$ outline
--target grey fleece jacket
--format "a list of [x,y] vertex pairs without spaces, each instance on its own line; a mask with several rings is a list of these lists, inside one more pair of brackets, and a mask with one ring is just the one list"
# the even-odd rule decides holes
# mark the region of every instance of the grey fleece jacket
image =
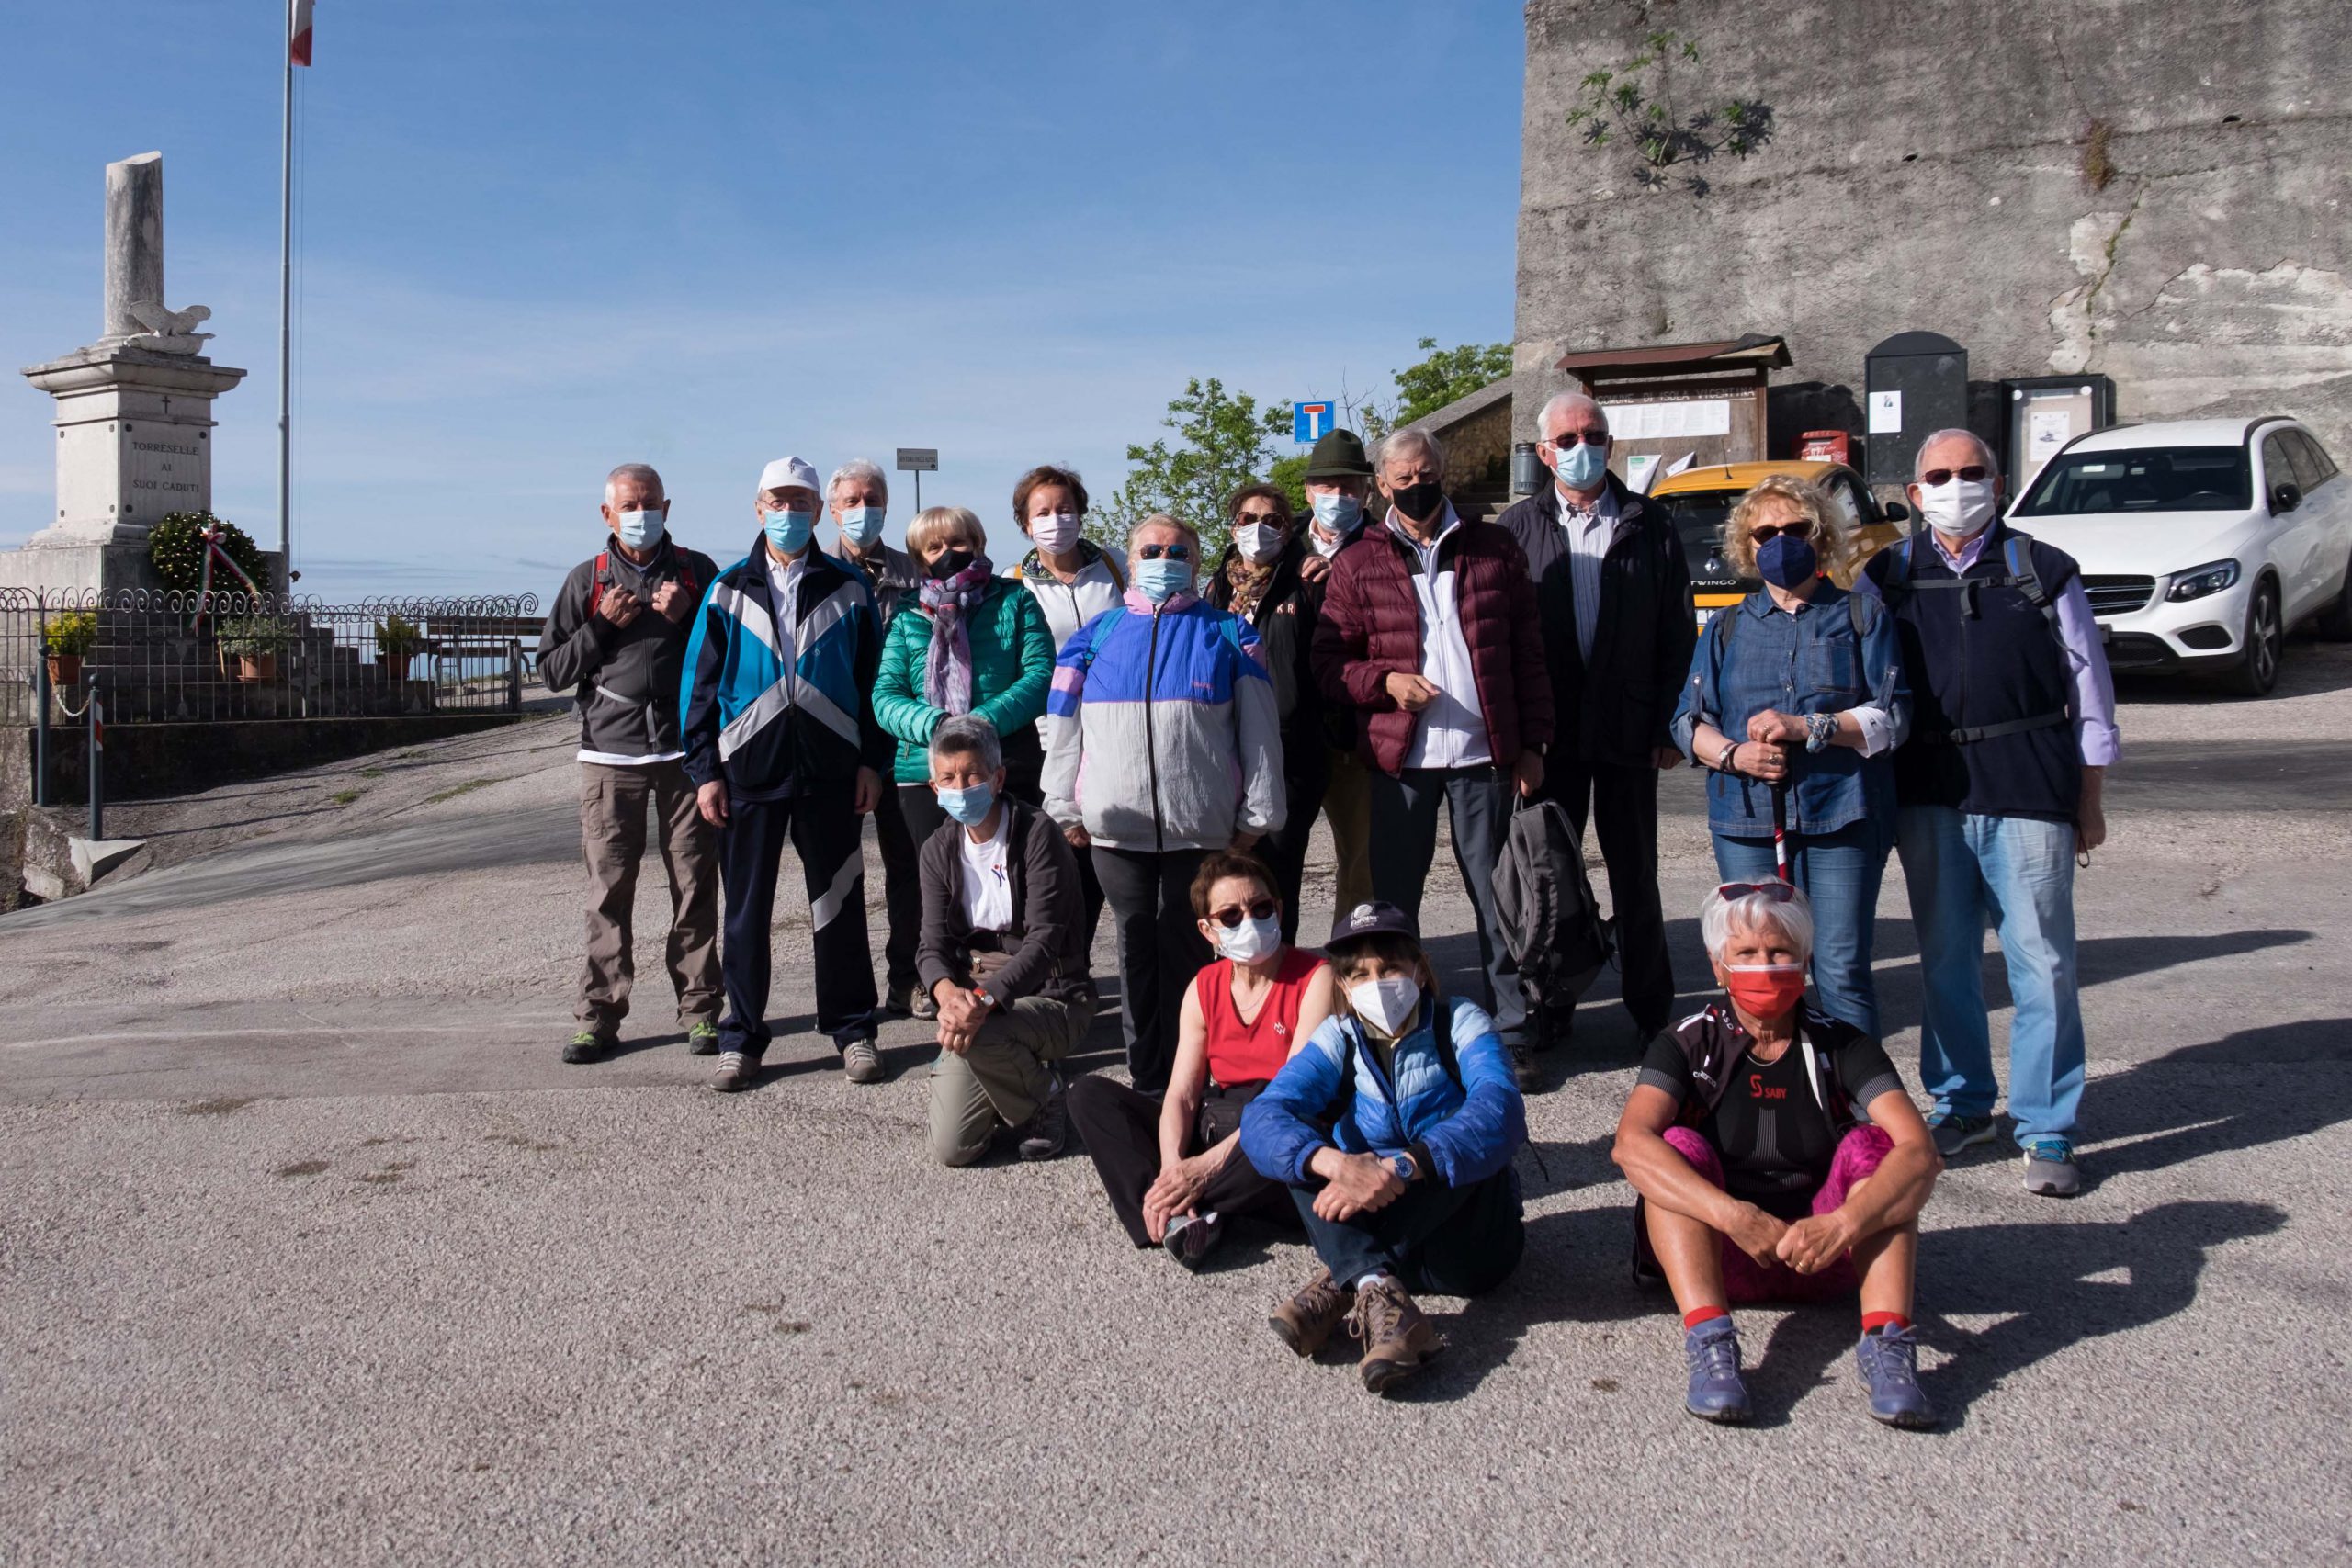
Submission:
[[[651,558],[640,568],[609,542],[602,553],[605,595],[623,586],[647,604],[626,628],[589,610],[599,571],[595,556],[573,569],[558,592],[543,630],[537,655],[541,677],[551,691],[576,693],[583,751],[636,758],[681,752],[678,715],[684,653],[696,620],[694,611],[718,574],[710,558],[679,546],[666,536]],[[675,622],[650,609],[650,600],[660,582],[679,581],[692,588],[692,602]]]

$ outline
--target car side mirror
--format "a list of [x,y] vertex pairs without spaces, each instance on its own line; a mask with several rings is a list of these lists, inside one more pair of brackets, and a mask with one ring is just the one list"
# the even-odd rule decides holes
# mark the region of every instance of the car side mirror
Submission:
[[1905,503],[1899,502],[1888,502],[1882,508],[1884,520],[1890,523],[1898,523],[1905,521],[1910,517],[1910,511]]
[[2292,482],[2281,482],[2273,486],[2271,491],[2272,511],[2278,515],[2294,512],[2300,505],[2302,496],[2300,486]]

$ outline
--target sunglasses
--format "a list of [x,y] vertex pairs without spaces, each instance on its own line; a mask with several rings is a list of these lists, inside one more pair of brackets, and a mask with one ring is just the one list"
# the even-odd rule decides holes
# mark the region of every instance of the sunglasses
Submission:
[[1279,910],[1276,903],[1272,897],[1261,897],[1246,907],[1229,906],[1211,912],[1208,919],[1227,929],[1238,928],[1245,918],[1261,921],[1272,919]]
[[1764,525],[1754,527],[1750,535],[1751,540],[1758,545],[1783,535],[1795,538],[1810,538],[1815,526],[1811,519],[1799,519],[1784,525]]
[[1940,487],[1956,478],[1970,483],[1983,482],[1989,477],[1990,471],[1984,465],[1977,464],[1956,468],[1931,468],[1920,474],[1918,481],[1924,487]]
[[1145,560],[1152,560],[1163,558],[1179,561],[1188,560],[1192,557],[1189,545],[1179,543],[1164,545],[1148,544],[1139,547],[1136,552],[1138,558]]
[[1768,902],[1785,903],[1792,901],[1796,891],[1794,885],[1775,880],[1758,882],[1729,882],[1719,885],[1715,895],[1727,903],[1747,896],[1762,896]]
[[1283,526],[1289,521],[1279,513],[1270,511],[1255,513],[1243,512],[1236,518],[1238,524],[1252,524]]
[[1580,444],[1598,446],[1607,445],[1611,438],[1608,432],[1583,431],[1579,432],[1564,432],[1549,439],[1552,446],[1559,449],[1569,449]]

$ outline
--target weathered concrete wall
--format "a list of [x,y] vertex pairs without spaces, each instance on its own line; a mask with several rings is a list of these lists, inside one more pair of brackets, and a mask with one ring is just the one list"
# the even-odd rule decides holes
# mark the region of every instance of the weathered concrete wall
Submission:
[[[1775,378],[1774,436],[1811,424],[1857,428],[1865,351],[1898,330],[1938,330],[1969,347],[1972,381],[2095,370],[2113,377],[2122,420],[2284,412],[2311,420],[2343,462],[2352,451],[2352,6],[2344,0],[2265,0],[2206,8],[2134,0],[1801,0],[1767,9],[1726,0],[1534,0],[1529,6],[1514,401],[1521,439],[1558,378],[1549,364],[1568,350],[1713,339],[1752,331],[1785,334],[1797,364]],[[1629,145],[1590,148],[1566,120],[1586,73],[1625,63],[1654,28],[1695,37],[1702,59],[1674,77],[1686,102],[1759,99],[1774,110],[1774,138],[1753,156],[1704,164],[1709,194],[1641,189]],[[2086,172],[2090,130],[2103,121],[2112,175],[2100,189]],[[1996,401],[1974,398],[1986,435],[2002,439]]]

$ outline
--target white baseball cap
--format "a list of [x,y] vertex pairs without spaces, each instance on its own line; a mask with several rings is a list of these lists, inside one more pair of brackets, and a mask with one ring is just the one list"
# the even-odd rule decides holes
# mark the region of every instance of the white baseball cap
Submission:
[[823,489],[814,467],[799,457],[788,456],[768,463],[763,470],[757,489],[761,493],[786,488],[804,488],[822,498]]

